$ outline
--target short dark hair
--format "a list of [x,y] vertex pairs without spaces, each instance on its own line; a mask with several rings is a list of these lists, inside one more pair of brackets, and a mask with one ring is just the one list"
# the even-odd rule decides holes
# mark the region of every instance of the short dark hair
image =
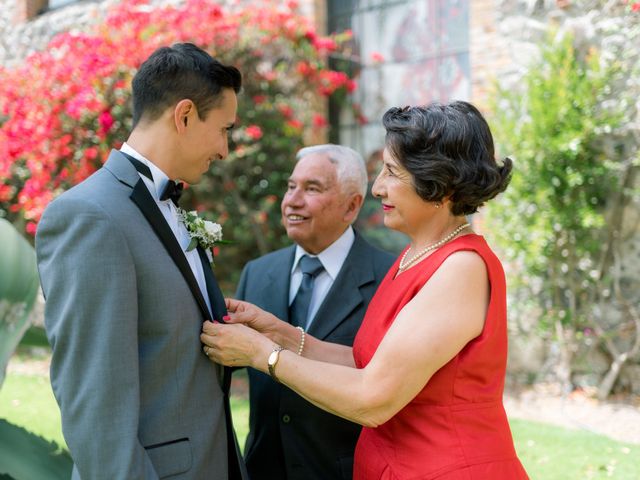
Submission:
[[383,115],[383,123],[386,130],[386,146],[395,159],[411,174],[416,192],[423,200],[437,202],[448,196],[451,202],[451,210],[454,215],[466,215],[474,213],[487,201],[506,189],[511,177],[512,160],[506,157],[500,167],[495,159],[493,138],[488,124],[476,107],[465,101],[455,101],[447,104],[433,103],[426,106],[397,108],[391,108]]
[[152,121],[157,119],[165,110],[183,99],[189,99],[194,102],[200,119],[204,120],[210,110],[218,105],[221,100],[222,88],[232,88],[236,94],[241,90],[242,77],[238,69],[232,66],[224,65],[212,57],[205,51],[191,43],[178,43],[168,47],[157,48],[141,65],[132,82],[133,98],[133,128],[142,119]]

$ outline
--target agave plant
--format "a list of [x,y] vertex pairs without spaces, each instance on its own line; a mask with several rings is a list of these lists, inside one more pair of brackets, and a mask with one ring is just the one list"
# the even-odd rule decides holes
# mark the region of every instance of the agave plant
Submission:
[[0,270],[0,387],[4,380],[8,361],[29,326],[29,314],[34,304],[39,284],[37,272],[35,251],[10,223],[0,218]]
[[73,463],[68,453],[54,442],[49,441],[22,428],[0,419],[0,464],[0,479],[33,480],[55,480],[70,479]]
[[[33,307],[38,289],[38,280],[35,251],[10,223],[0,217],[0,296],[0,387],[3,382],[8,361],[29,326],[29,314]],[[0,478],[57,480],[71,477],[72,461],[68,453],[58,445],[4,420],[0,420]]]

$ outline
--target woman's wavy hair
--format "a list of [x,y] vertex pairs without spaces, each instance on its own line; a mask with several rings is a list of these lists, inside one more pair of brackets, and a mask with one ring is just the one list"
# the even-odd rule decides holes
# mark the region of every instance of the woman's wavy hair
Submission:
[[454,215],[466,215],[474,213],[487,201],[506,189],[511,177],[512,159],[504,158],[502,167],[498,165],[494,156],[494,145],[490,128],[478,109],[468,102],[455,101],[447,104],[434,103],[418,107],[391,108],[383,115],[383,123],[386,130],[386,146],[395,159],[411,174],[416,192],[425,201],[438,202],[449,196],[451,203],[451,210]]

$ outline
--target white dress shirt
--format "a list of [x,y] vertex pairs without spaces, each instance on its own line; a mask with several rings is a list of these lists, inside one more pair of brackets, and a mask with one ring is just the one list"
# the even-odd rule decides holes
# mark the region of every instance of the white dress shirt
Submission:
[[290,307],[302,282],[303,275],[299,266],[299,260],[303,255],[307,255],[311,257],[317,257],[323,265],[324,269],[315,279],[312,295],[309,307],[306,330],[308,330],[314,318],[335,280],[355,240],[355,233],[350,225],[341,236],[327,248],[317,255],[313,255],[305,251],[301,246],[297,245],[291,274],[289,297],[289,305]]
[[200,257],[196,249],[187,252],[186,250],[190,242],[191,238],[184,224],[178,220],[177,208],[170,199],[164,200],[160,200],[160,196],[169,180],[168,176],[152,162],[143,156],[125,142],[119,150],[135,158],[148,166],[153,176],[153,181],[143,174],[139,174],[157,205],[179,244],[188,262],[211,314],[211,308],[210,301],[207,290],[203,267]]

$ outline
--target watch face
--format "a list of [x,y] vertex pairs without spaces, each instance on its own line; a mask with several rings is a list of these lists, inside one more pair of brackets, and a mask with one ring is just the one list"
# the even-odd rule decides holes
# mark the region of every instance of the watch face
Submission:
[[275,373],[275,367],[278,361],[280,351],[284,348],[278,348],[271,353],[268,358],[268,369],[269,373],[273,380],[277,382],[279,382],[279,381]]
[[268,358],[268,364],[269,366],[273,366],[277,361],[279,353],[279,351],[272,351]]

